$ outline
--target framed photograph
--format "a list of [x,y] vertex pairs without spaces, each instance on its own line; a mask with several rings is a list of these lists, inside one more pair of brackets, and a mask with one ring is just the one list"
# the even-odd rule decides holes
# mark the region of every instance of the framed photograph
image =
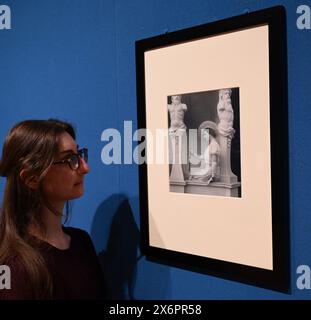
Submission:
[[136,48],[138,123],[141,145],[139,173],[141,225],[141,250],[149,260],[288,293],[290,289],[289,254],[288,166],[286,16],[284,7],[271,8],[154,37],[137,41]]

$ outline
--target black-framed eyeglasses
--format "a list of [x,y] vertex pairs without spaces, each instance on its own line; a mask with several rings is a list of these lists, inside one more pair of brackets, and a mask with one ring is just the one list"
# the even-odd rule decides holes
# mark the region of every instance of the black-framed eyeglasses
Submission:
[[55,164],[63,164],[67,163],[72,170],[78,170],[80,167],[81,163],[81,159],[83,159],[87,164],[88,160],[88,149],[86,148],[81,148],[83,149],[79,149],[77,153],[72,153],[65,159],[58,161],[52,163]]

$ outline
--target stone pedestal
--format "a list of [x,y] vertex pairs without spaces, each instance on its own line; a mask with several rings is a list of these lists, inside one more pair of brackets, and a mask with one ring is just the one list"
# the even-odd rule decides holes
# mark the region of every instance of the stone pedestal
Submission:
[[231,172],[231,139],[232,138],[221,135],[219,135],[220,155],[219,162],[220,160],[220,174],[219,181],[225,183],[225,184],[236,183],[237,181],[237,176]]
[[[184,191],[184,193],[201,194],[205,195],[235,197],[239,197],[239,189],[241,185],[239,182],[233,183],[228,183],[228,184],[220,182],[212,182],[208,184],[203,182],[197,181],[186,181],[186,185],[184,189]],[[183,192],[183,191],[174,191],[177,192]]]
[[185,179],[187,179],[189,175],[188,169],[187,152],[187,137],[186,130],[178,130],[175,132],[170,134],[170,163],[172,164],[170,176],[170,185],[174,184],[178,186],[185,185]]
[[186,193],[185,192],[185,190],[186,182],[181,183],[175,182],[171,182],[170,185],[170,192]]

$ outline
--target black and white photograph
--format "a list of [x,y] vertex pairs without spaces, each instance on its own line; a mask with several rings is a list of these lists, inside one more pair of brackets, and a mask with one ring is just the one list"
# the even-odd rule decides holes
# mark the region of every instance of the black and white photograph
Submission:
[[171,192],[175,192],[232,197],[241,197],[241,180],[240,147],[239,104],[239,88],[223,88],[216,90],[172,95],[168,96],[168,113],[170,174],[169,179]]

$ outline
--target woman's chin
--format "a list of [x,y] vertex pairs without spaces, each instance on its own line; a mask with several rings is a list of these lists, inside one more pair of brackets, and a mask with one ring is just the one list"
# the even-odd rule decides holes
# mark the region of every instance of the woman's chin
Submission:
[[72,195],[72,199],[75,199],[80,197],[84,194],[84,190],[83,185],[76,185]]

